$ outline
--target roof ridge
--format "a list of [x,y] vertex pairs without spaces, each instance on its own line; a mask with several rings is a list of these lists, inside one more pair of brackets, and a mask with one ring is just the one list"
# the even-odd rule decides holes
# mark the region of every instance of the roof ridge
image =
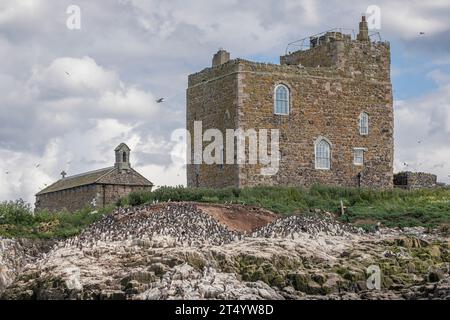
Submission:
[[114,170],[115,166],[104,168],[83,173],[61,179],[57,181],[49,186],[38,192],[36,195],[39,195],[59,191],[76,187],[92,184],[96,183],[99,174],[102,178],[106,174],[107,174]]
[[67,180],[90,174],[99,172],[113,169],[115,167],[113,166],[112,166],[104,168],[81,173],[71,176],[66,177],[63,179],[59,179],[62,180]]

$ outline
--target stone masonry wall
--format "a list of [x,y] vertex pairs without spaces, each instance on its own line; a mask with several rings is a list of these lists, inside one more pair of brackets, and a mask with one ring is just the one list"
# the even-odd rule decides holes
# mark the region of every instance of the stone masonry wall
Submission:
[[[187,129],[191,134],[192,143],[191,146],[193,151],[194,145],[194,121],[202,121],[203,131],[212,128],[220,129],[225,139],[225,130],[237,127],[237,77],[239,64],[235,61],[232,61],[214,68],[209,68],[202,72],[189,76],[189,87],[187,91]],[[230,186],[237,186],[237,165],[212,165],[202,164],[197,166],[192,164],[187,166],[187,183],[189,187],[206,187],[206,186],[218,188]],[[203,148],[207,145],[210,143],[204,143]]]
[[426,173],[420,172],[402,172],[394,175],[394,183],[395,187],[409,190],[425,188],[433,188],[437,186],[437,176],[433,174]]
[[52,212],[60,211],[64,208],[72,212],[83,208],[89,205],[96,198],[98,204],[99,192],[98,186],[94,185],[88,185],[79,187],[46,194],[38,195],[36,200],[36,210],[46,209]]
[[305,51],[297,51],[291,54],[281,57],[280,61],[282,65],[296,65],[300,64],[306,67],[316,67],[320,65],[322,67],[330,67],[335,65],[336,59],[336,43],[328,43],[310,49]]
[[102,185],[92,184],[75,188],[41,195],[37,196],[36,210],[44,209],[44,208],[52,212],[63,210],[64,208],[72,212],[87,207],[95,208],[92,205],[94,199],[96,199],[96,208],[101,208],[116,203],[118,199],[125,196],[134,191],[151,191],[151,187],[141,186],[119,185],[106,184]]
[[[259,176],[260,167],[247,165],[240,168],[240,185],[245,186],[262,184],[277,185],[296,185],[309,186],[316,183],[349,186],[358,186],[358,173],[362,173],[361,185],[384,188],[392,187],[393,157],[393,116],[391,86],[389,81],[382,82],[355,78],[346,78],[331,70],[323,68],[303,68],[242,62],[243,77],[241,84],[244,94],[240,126],[244,128],[255,128],[280,129],[281,166],[277,175],[270,177]],[[331,170],[315,170],[314,142],[320,137],[326,137],[332,144],[332,153]],[[290,88],[291,99],[290,112],[287,116],[274,114],[273,90],[280,82]],[[369,136],[359,135],[359,116],[363,112],[368,113],[370,118]],[[354,148],[367,148],[364,167],[353,165],[354,155]]]
[[[330,43],[311,49],[320,52],[321,59],[332,59],[329,67],[307,67],[296,64],[284,64],[278,65],[257,63],[236,59],[215,68],[209,68],[190,76],[187,97],[187,128],[192,132],[193,120],[202,120],[207,127],[217,128],[270,129],[280,129],[281,166],[277,175],[269,177],[260,176],[260,165],[224,166],[232,170],[223,171],[216,166],[200,165],[200,186],[219,187],[229,186],[280,185],[309,186],[316,183],[349,186],[358,186],[358,173],[361,173],[361,186],[381,188],[391,188],[393,184],[393,110],[392,87],[390,77],[390,49],[388,43],[376,43],[352,41],[341,43],[337,49]],[[320,137],[326,137],[332,144],[331,170],[315,170],[314,142]],[[290,115],[282,116],[274,114],[274,89],[277,84],[284,84],[290,88]],[[365,111],[370,117],[369,136],[359,135],[359,115]],[[366,148],[364,166],[354,165],[354,148]],[[194,166],[188,166],[188,186],[196,186]]]
[[371,80],[386,81],[390,81],[390,44],[386,42],[365,42],[341,40],[323,44],[305,51],[298,51],[288,55],[280,57],[281,65],[301,65],[305,67],[318,68],[328,67],[335,70],[335,72],[340,71],[340,75],[345,77],[356,78],[360,77]]
[[151,191],[150,187],[141,186],[119,185],[103,185],[98,187],[101,188],[100,196],[102,198],[99,203],[103,204],[103,206],[108,206],[106,205],[114,204],[121,198],[126,196],[132,192],[141,191]]
[[116,169],[107,175],[101,178],[98,182],[100,184],[107,184],[128,185],[143,186],[148,184],[148,181],[136,171],[133,169],[122,170]]

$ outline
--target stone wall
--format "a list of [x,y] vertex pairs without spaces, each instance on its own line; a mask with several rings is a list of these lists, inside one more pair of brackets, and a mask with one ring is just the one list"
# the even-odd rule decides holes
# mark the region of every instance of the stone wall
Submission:
[[331,67],[335,65],[337,56],[337,47],[336,43],[328,43],[310,49],[305,51],[297,51],[288,55],[280,57],[280,61],[282,65],[300,65],[307,67]]
[[[309,186],[316,183],[349,186],[363,186],[390,189],[393,185],[393,110],[392,87],[390,77],[390,48],[388,43],[376,43],[345,40],[318,46],[305,53],[295,53],[288,57],[281,57],[281,65],[258,63],[237,59],[214,68],[209,68],[190,76],[187,94],[187,128],[192,134],[194,120],[202,120],[204,128],[219,128],[224,134],[224,129],[280,129],[281,166],[277,175],[269,177],[260,176],[260,165],[225,166],[225,171],[216,165],[200,165],[199,170],[199,184],[195,179],[195,166],[188,166],[188,186],[205,186],[210,187],[270,185],[290,185]],[[314,142],[320,137],[326,137],[332,144],[331,170],[315,170]],[[277,84],[283,84],[290,88],[290,115],[282,116],[274,114],[274,89]],[[359,135],[359,115],[365,111],[370,117],[369,136]],[[366,148],[364,166],[354,165],[354,148]],[[361,182],[357,176],[361,172]]]
[[437,176],[433,174],[426,173],[420,172],[402,172],[394,175],[394,183],[395,187],[409,190],[425,188],[433,188],[438,186],[437,180]]
[[[189,87],[187,91],[187,129],[191,134],[191,147],[194,148],[194,121],[202,121],[203,131],[212,128],[218,128],[223,134],[227,128],[235,128],[238,124],[237,118],[238,114],[238,110],[237,106],[238,100],[237,90],[238,86],[238,73],[239,63],[236,61],[232,61],[214,68],[209,68],[202,72],[189,76]],[[230,186],[237,186],[238,182],[237,177],[237,165],[211,165],[203,164],[197,165],[192,164],[187,166],[187,183],[189,187],[204,186],[219,188]],[[208,144],[204,142],[203,147]]]
[[104,206],[111,204],[115,204],[119,199],[126,196],[132,192],[141,191],[151,191],[152,187],[141,186],[119,185],[103,185],[98,187],[102,188],[100,193],[102,198],[100,202]]
[[36,210],[46,209],[52,212],[60,211],[65,208],[71,212],[87,207],[94,209],[93,201],[95,198],[96,208],[101,208],[116,203],[118,199],[125,196],[134,191],[151,191],[152,187],[146,186],[116,185],[112,184],[92,184],[90,185],[84,186],[41,195],[37,196]]
[[118,169],[113,171],[96,182],[100,184],[110,184],[127,185],[144,186],[149,184],[149,181],[141,175],[134,169],[130,168],[131,169],[126,169],[120,170]]
[[82,186],[70,189],[39,195],[36,198],[36,202],[35,206],[36,210],[48,209],[51,212],[61,211],[64,208],[72,212],[83,208],[90,205],[93,200],[97,198],[97,204],[100,197],[100,191],[101,191],[97,185],[92,184],[90,185]]
[[[362,174],[361,185],[380,188],[392,188],[393,156],[393,115],[391,85],[387,82],[342,77],[331,70],[323,68],[298,68],[241,62],[243,74],[240,85],[244,90],[240,128],[256,128],[280,129],[281,168],[276,176],[264,177],[259,174],[260,166],[240,166],[240,186],[252,186],[260,184],[279,185],[296,185],[309,186],[316,183],[349,186],[358,186],[358,172]],[[320,137],[326,137],[332,144],[332,153],[331,170],[315,170],[314,142]],[[289,115],[274,115],[274,87],[281,83],[290,88],[291,102]],[[369,136],[359,135],[359,115],[363,112],[368,113],[370,118]],[[366,148],[364,166],[354,165],[354,148]]]
[[336,75],[353,78],[364,78],[370,80],[386,81],[390,82],[390,44],[387,42],[375,42],[357,41],[346,39],[324,43],[320,45],[304,51],[298,51],[285,56],[280,57],[281,65],[301,65],[305,67],[320,68],[328,68],[335,69]]

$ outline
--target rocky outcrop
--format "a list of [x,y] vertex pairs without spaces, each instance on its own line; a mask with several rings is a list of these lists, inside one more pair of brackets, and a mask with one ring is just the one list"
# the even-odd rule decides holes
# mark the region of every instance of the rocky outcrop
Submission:
[[[193,204],[180,203],[136,208],[132,210],[121,210],[86,229],[80,236],[60,242],[47,254],[25,268],[3,294],[3,299],[425,299],[437,299],[450,298],[449,285],[449,234],[426,233],[424,229],[381,229],[378,233],[368,234],[356,228],[338,223],[329,215],[297,216],[278,220],[251,233],[231,231]],[[367,286],[368,266],[379,266],[381,273],[381,290],[370,290]]]
[[7,288],[21,272],[26,265],[34,262],[51,249],[55,242],[53,241],[38,240],[18,239],[17,240],[11,239],[4,239],[0,238],[0,294]]

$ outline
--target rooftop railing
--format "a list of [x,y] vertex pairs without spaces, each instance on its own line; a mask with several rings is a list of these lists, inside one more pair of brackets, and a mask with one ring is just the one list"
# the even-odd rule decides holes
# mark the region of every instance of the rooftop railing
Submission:
[[[311,43],[315,40],[319,43],[320,38],[328,34],[338,34],[342,35],[349,34],[356,40],[356,34],[354,29],[346,28],[335,28],[317,34],[294,41],[288,44],[285,51],[285,54],[288,55],[296,51],[302,51],[307,50],[311,48]],[[377,38],[378,41],[382,41],[381,38],[381,34],[378,32],[374,32],[369,35],[369,39]]]

